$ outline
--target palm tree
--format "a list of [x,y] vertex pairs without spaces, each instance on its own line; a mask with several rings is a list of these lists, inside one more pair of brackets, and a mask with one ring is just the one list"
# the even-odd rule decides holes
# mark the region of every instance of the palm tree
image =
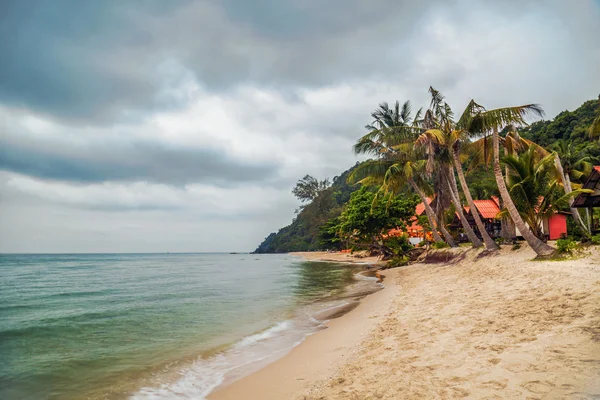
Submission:
[[[567,195],[573,191],[571,179],[579,180],[591,172],[593,158],[588,156],[582,145],[575,147],[572,143],[564,140],[559,140],[554,144],[556,169],[565,192]],[[572,206],[574,200],[573,197],[569,197],[569,206],[573,217],[583,235],[587,238],[591,238],[591,233],[590,229],[583,221],[577,209]]]
[[[527,150],[532,146],[540,157],[544,157],[550,154],[547,150],[530,140],[524,138],[519,135],[516,128],[513,124],[509,124],[505,129],[506,133],[504,136],[499,136],[500,144],[502,148],[504,155],[509,155],[516,156],[520,153]],[[477,165],[479,164],[487,166],[493,162],[493,143],[488,138],[487,134],[483,134],[485,135],[471,144],[474,150],[473,155],[472,164]],[[510,239],[515,236],[516,232],[514,223],[507,214],[501,218],[502,224],[501,236],[506,239]],[[508,176],[508,167],[506,167],[505,175]]]
[[522,219],[511,197],[502,173],[500,162],[499,135],[499,127],[511,124],[522,125],[526,124],[526,117],[532,113],[543,117],[543,110],[538,104],[528,104],[526,105],[489,110],[479,110],[472,117],[469,123],[471,132],[479,132],[487,134],[491,129],[492,133],[493,155],[493,168],[496,181],[503,203],[510,217],[517,228],[533,250],[540,256],[544,257],[552,255],[556,250],[535,236]]
[[510,155],[502,158],[509,172],[508,177],[508,185],[511,197],[518,207],[520,215],[537,238],[544,240],[542,228],[543,217],[548,217],[570,203],[569,200],[580,193],[588,192],[586,190],[576,190],[568,193],[560,187],[560,177],[556,177],[555,154],[550,154],[541,159],[533,146],[517,156]]
[[[452,159],[451,152],[448,145],[451,141],[449,137],[454,132],[447,129],[430,129],[419,135],[414,145],[427,149],[428,157],[428,164],[430,167],[429,174],[436,165],[436,169],[441,181],[445,183],[447,191],[459,217],[464,230],[473,246],[477,248],[483,245],[480,239],[476,236],[464,215],[462,205],[460,201],[454,175],[454,169],[452,165]],[[449,127],[448,123],[439,126],[442,127]]]
[[421,134],[417,140],[417,144],[427,148],[430,163],[433,164],[435,160],[442,163],[449,171],[445,175],[449,180],[448,185],[451,198],[454,204],[464,229],[474,247],[479,247],[483,244],[475,234],[464,216],[459,198],[457,184],[454,175],[454,168],[457,171],[462,188],[473,216],[487,249],[496,251],[499,247],[488,233],[473,200],[465,178],[460,159],[461,142],[467,141],[469,134],[464,128],[473,112],[483,108],[473,101],[469,103],[458,122],[453,121],[453,113],[450,107],[444,100],[444,95],[430,86],[429,91],[432,97],[430,108],[427,115],[433,115],[429,120],[430,128]]
[[373,122],[365,127],[370,131],[358,140],[354,147],[355,154],[371,154],[377,159],[367,161],[354,170],[348,181],[367,183],[382,183],[382,190],[387,191],[393,187],[397,188],[403,184],[409,185],[419,196],[424,204],[427,217],[432,228],[432,233],[435,241],[443,241],[436,229],[440,230],[450,246],[456,246],[455,241],[439,220],[427,200],[427,196],[421,187],[422,183],[421,175],[417,175],[414,171],[422,171],[424,164],[419,162],[420,156],[412,147],[412,142],[418,130],[416,126],[421,114],[421,109],[412,120],[410,102],[406,101],[400,108],[399,102],[395,103],[394,109],[390,109],[387,103],[381,103],[378,109],[372,113]]

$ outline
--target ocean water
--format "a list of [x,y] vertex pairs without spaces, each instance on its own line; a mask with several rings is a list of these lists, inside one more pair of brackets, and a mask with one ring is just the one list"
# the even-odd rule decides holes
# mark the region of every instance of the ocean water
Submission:
[[314,317],[328,310],[353,301],[353,297],[376,289],[375,279],[355,277],[356,268],[326,263],[305,262],[290,255],[211,254],[66,254],[62,255],[0,255],[0,399],[162,399],[203,398],[219,385],[230,382],[254,371],[284,354],[306,337],[322,328],[323,321]]

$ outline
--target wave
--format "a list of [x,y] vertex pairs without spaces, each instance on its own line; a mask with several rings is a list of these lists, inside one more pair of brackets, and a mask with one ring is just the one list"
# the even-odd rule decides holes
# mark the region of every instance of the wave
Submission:
[[283,321],[268,329],[262,332],[248,336],[243,339],[237,343],[234,347],[238,349],[254,344],[254,343],[274,337],[278,333],[280,333],[291,328],[292,323],[291,319],[286,321]]
[[146,387],[141,389],[129,398],[133,400],[205,399],[208,394],[225,382],[233,374],[232,380],[240,378],[261,367],[252,369],[247,367],[254,365],[271,358],[276,354],[283,355],[299,344],[309,335],[315,332],[313,323],[311,329],[304,329],[300,327],[292,320],[285,320],[265,330],[245,337],[233,345],[230,349],[208,359],[199,358],[189,366],[179,371],[180,377],[174,382],[162,384],[158,387]]

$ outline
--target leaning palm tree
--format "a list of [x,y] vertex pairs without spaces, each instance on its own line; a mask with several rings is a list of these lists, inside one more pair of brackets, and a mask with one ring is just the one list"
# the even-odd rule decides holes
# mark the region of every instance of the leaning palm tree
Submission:
[[458,122],[454,122],[452,109],[444,100],[444,95],[430,86],[429,91],[432,97],[430,109],[426,115],[432,115],[428,123],[429,128],[419,136],[416,143],[426,148],[429,155],[429,160],[432,166],[436,160],[444,165],[448,172],[443,175],[449,179],[448,185],[450,194],[466,234],[475,247],[480,247],[481,243],[466,220],[462,211],[454,171],[456,169],[462,189],[469,205],[473,217],[487,249],[496,251],[499,247],[488,233],[473,200],[465,178],[460,159],[460,153],[461,143],[467,141],[469,134],[464,128],[474,112],[483,108],[473,101],[469,103]]
[[527,117],[531,114],[543,116],[543,110],[538,104],[528,104],[526,105],[489,110],[479,110],[470,118],[469,127],[471,132],[487,133],[492,130],[493,158],[493,168],[496,181],[503,203],[512,221],[533,250],[540,256],[545,257],[554,254],[555,249],[535,236],[525,223],[519,213],[511,197],[505,181],[503,175],[500,162],[500,149],[499,128],[510,124],[521,125],[525,125]]
[[415,142],[415,145],[426,149],[428,156],[429,173],[430,175],[435,167],[441,181],[445,182],[446,186],[446,191],[448,192],[464,230],[472,244],[475,248],[483,246],[481,241],[475,234],[468,222],[464,214],[462,205],[460,201],[455,178],[452,158],[450,149],[452,141],[451,137],[453,133],[448,123],[439,124],[439,129],[429,129],[421,134]]

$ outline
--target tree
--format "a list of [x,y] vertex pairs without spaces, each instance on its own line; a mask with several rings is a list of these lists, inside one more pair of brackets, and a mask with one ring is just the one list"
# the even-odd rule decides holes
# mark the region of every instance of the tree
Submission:
[[321,181],[319,181],[315,178],[307,174],[302,179],[298,180],[297,184],[292,190],[292,192],[300,201],[305,202],[313,201],[317,197],[319,193],[331,186],[329,179],[325,179]]
[[348,236],[356,244],[369,247],[372,253],[387,254],[383,241],[384,237],[391,228],[405,228],[407,224],[414,215],[417,202],[416,198],[411,196],[398,197],[390,193],[379,199],[376,198],[376,192],[366,187],[362,187],[361,189],[353,193],[348,204],[339,219],[338,228],[330,226],[330,230],[337,230],[340,236]]
[[491,130],[492,132],[493,154],[494,163],[493,168],[498,187],[503,203],[507,210],[512,221],[533,250],[540,256],[551,256],[554,252],[554,248],[537,238],[527,226],[521,217],[518,210],[513,202],[503,177],[500,163],[499,134],[499,127],[511,124],[522,125],[526,124],[526,117],[532,113],[543,117],[543,109],[538,105],[534,104],[522,105],[524,106],[511,107],[489,110],[477,110],[470,119],[469,126],[471,132],[480,132],[486,134]]
[[545,239],[542,229],[543,219],[569,205],[569,199],[587,190],[576,190],[568,193],[561,187],[557,178],[555,162],[555,154],[550,154],[541,159],[533,146],[517,156],[507,156],[502,159],[508,169],[508,185],[510,194],[521,216],[536,237],[541,240]]
[[364,184],[381,184],[384,180],[388,183],[380,187],[387,192],[392,185],[397,189],[409,185],[419,196],[425,205],[425,211],[432,229],[432,233],[435,241],[443,241],[436,230],[440,229],[450,246],[457,246],[454,240],[429,205],[426,195],[418,185],[424,183],[422,179],[416,178],[413,172],[423,154],[414,150],[413,142],[420,130],[418,126],[420,122],[421,110],[417,111],[414,120],[411,115],[410,101],[406,101],[401,108],[397,101],[393,110],[385,103],[381,103],[378,109],[371,114],[375,121],[365,127],[370,131],[358,140],[354,147],[355,153],[360,154],[370,154],[376,157],[360,165],[351,175],[349,179],[354,182],[359,181]]
[[[573,190],[571,179],[578,181],[583,177],[591,173],[593,157],[590,157],[585,151],[585,145],[576,146],[571,143],[564,140],[559,140],[553,146],[555,158],[555,165],[562,185],[566,194],[570,194]],[[568,200],[572,216],[584,237],[588,239],[591,238],[591,229],[583,221],[579,213],[578,209],[572,207],[574,199],[571,195]]]
[[455,123],[451,108],[444,100],[443,95],[438,91],[430,87],[429,91],[432,97],[431,110],[433,116],[430,123],[433,127],[422,133],[416,140],[416,144],[425,147],[428,152],[428,160],[431,165],[438,164],[437,170],[448,187],[451,198],[464,230],[474,247],[480,247],[482,243],[472,230],[464,215],[455,177],[454,168],[458,174],[460,183],[472,213],[473,217],[487,248],[496,251],[499,247],[487,232],[478,211],[475,206],[466,181],[460,160],[460,147],[462,142],[468,139],[469,133],[463,127],[474,110],[482,108],[473,101],[469,103],[460,120]]

